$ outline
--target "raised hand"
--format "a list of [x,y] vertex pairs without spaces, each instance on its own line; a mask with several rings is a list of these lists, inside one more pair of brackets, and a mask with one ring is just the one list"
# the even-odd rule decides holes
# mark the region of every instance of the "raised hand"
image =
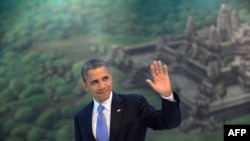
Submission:
[[159,61],[154,61],[150,66],[152,78],[154,80],[146,79],[146,82],[158,93],[162,96],[163,96],[167,97],[171,95],[172,91],[171,89],[171,85],[168,73],[167,66],[168,65],[163,65],[161,61],[157,60]]

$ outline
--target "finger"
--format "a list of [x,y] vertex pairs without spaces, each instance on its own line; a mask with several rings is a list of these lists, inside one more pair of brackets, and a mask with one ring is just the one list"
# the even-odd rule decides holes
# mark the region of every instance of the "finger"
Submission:
[[153,66],[154,64],[154,68],[156,75],[159,75],[161,73],[159,65],[161,63],[158,61],[154,61]]
[[157,61],[157,67],[158,71],[156,71],[160,73],[159,74],[163,73],[163,70],[161,61]]
[[153,74],[158,75],[159,73],[159,71],[157,65],[157,61],[154,61],[152,65],[151,64],[152,68],[151,66],[152,69],[151,69],[153,73],[152,72],[152,76]]
[[168,69],[167,65],[163,65],[163,74],[168,74]]
[[156,72],[155,68],[153,64],[150,65],[151,73],[152,77],[153,76],[157,75]]
[[150,79],[146,79],[146,82],[153,88],[154,88],[154,84]]

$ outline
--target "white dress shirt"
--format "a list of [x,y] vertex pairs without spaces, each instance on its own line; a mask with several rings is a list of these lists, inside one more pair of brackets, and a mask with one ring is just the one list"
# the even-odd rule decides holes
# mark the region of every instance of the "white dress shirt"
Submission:
[[98,109],[99,104],[102,104],[105,108],[103,109],[103,113],[105,117],[106,122],[108,130],[108,136],[110,133],[110,125],[111,109],[111,105],[113,93],[111,91],[111,93],[108,99],[101,103],[99,103],[93,98],[94,104],[92,112],[92,131],[95,138],[96,138],[96,126],[97,122],[98,112],[97,107]]
[[172,102],[176,102],[173,95],[173,92],[171,90],[171,95],[167,97],[163,96],[161,96],[162,98],[168,100]]

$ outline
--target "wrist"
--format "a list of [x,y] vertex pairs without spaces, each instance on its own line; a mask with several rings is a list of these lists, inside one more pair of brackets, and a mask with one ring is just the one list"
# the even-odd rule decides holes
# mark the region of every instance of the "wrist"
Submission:
[[169,96],[165,96],[161,95],[162,98],[170,101],[175,102],[176,101],[174,97],[172,90]]
[[172,95],[173,95],[173,93],[171,89],[170,91],[160,95],[164,97],[168,97]]

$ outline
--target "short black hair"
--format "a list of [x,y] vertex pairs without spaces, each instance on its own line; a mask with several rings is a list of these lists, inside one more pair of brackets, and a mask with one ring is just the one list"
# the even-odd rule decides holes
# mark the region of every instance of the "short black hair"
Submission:
[[81,72],[82,80],[85,81],[86,79],[87,71],[92,69],[96,69],[96,68],[104,66],[110,73],[110,69],[109,66],[107,62],[101,59],[91,59],[87,61],[82,65]]

